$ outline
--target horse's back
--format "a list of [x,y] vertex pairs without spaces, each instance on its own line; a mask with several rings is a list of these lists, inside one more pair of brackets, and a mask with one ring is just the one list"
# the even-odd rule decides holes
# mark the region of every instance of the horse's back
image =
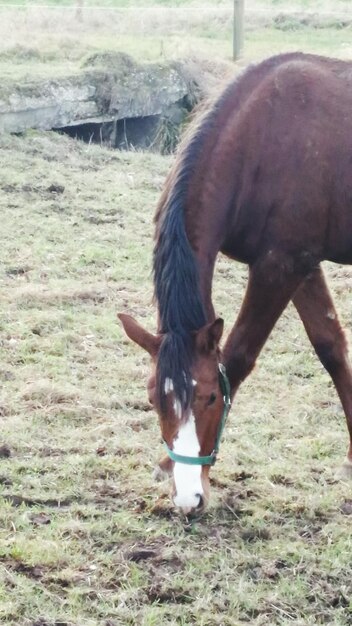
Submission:
[[214,233],[220,248],[229,255],[251,263],[259,254],[273,246],[290,248],[300,253],[309,249],[315,259],[328,258],[343,259],[352,252],[352,169],[351,156],[352,134],[352,64],[334,59],[298,53],[274,57],[250,69],[228,87],[214,108],[212,119],[205,131],[201,155],[193,167],[192,180],[188,189],[186,211],[191,240],[196,218],[203,224],[203,229],[198,226],[197,237],[208,228],[208,238]]

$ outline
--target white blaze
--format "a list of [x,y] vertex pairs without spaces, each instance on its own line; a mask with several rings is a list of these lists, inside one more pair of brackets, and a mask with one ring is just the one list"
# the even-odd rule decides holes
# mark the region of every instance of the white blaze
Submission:
[[182,417],[182,406],[179,400],[176,398],[174,401],[173,406],[176,415],[180,420]]
[[[176,492],[174,499],[175,505],[183,509],[187,512],[192,509],[196,508],[203,493],[201,477],[202,466],[198,465],[188,465],[181,463],[175,462],[174,469],[174,477]],[[174,440],[173,451],[180,455],[196,457],[199,455],[200,447],[197,435],[194,415],[190,413],[189,418],[186,423],[181,425],[176,439]]]
[[164,390],[166,395],[172,391],[173,391],[174,387],[172,379],[167,377],[165,380],[164,386]]
[[[177,398],[175,398],[173,404],[173,408],[176,416],[180,419],[182,418],[182,406],[180,402]],[[165,394],[167,395],[173,391],[174,390],[174,386],[173,381],[171,378],[167,377],[165,380],[164,387]]]

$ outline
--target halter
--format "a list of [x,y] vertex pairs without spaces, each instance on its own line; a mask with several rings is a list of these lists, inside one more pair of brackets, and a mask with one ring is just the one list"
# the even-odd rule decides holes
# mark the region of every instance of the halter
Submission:
[[219,363],[218,367],[219,371],[219,383],[223,395],[224,407],[217,433],[214,448],[210,455],[194,457],[177,454],[173,450],[169,448],[166,442],[164,441],[165,448],[170,459],[176,462],[188,465],[209,465],[211,466],[215,464],[219,448],[222,435],[231,406],[230,391],[230,384],[226,374],[226,370],[223,364]]

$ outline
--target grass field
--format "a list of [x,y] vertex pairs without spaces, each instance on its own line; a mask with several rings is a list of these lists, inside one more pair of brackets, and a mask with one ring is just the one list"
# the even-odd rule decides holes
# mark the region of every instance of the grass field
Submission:
[[[126,339],[116,320],[116,311],[128,311],[152,331],[155,327],[150,270],[153,212],[172,157],[135,152],[120,153],[95,145],[87,145],[53,133],[30,132],[23,136],[0,136],[1,277],[0,344],[0,622],[8,626],[221,626],[352,625],[351,538],[352,487],[335,475],[345,456],[348,441],[343,413],[328,376],[315,357],[293,308],[289,307],[280,320],[253,373],[240,390],[230,414],[218,463],[213,470],[210,508],[201,520],[189,524],[170,508],[168,483],[155,485],[150,474],[162,451],[156,416],[149,408],[145,389],[149,359]],[[84,55],[96,49],[118,49],[155,59],[164,40],[163,55],[169,56],[168,38],[136,39],[128,35],[117,40],[92,32],[65,35],[67,44],[33,33],[20,42],[21,29],[7,48],[3,37],[1,69],[9,78],[76,71]],[[351,57],[350,31],[334,28],[283,32],[271,28],[248,33],[244,62],[292,47]],[[246,281],[247,269],[220,257],[214,282],[214,303],[229,330],[239,308]],[[329,281],[350,340],[352,269],[326,265]],[[189,50],[214,58],[229,58],[230,31],[225,37],[179,36],[179,54]],[[18,45],[38,52],[37,62],[19,53]],[[45,58],[52,46],[56,53]]]
[[[297,317],[291,309],[285,313],[260,359],[256,371],[239,392],[224,439],[220,460],[213,472],[212,499],[208,514],[200,521],[189,526],[169,507],[168,485],[154,486],[150,472],[162,451],[156,418],[146,403],[147,358],[128,343],[117,324],[116,311],[127,310],[153,330],[155,313],[151,303],[150,260],[153,209],[171,158],[139,153],[121,154],[54,135],[32,133],[22,138],[1,138],[2,287],[1,340],[1,486],[0,557],[2,576],[0,615],[4,624],[73,624],[77,626],[101,624],[268,624],[350,624],[351,485],[335,479],[335,471],[344,458],[347,441],[343,415],[329,380],[312,353]],[[225,317],[228,330],[238,309],[246,278],[246,270],[222,257],[218,264],[214,295],[218,313]],[[343,320],[351,329],[350,269],[328,267]]]
[[[104,50],[121,50],[143,61],[163,61],[178,58],[232,59],[232,32],[233,18],[232,1],[208,2],[199,9],[199,4],[185,0],[181,4],[166,2],[151,4],[146,0],[126,4],[118,0],[108,3],[84,3],[82,14],[78,19],[74,2],[54,2],[49,8],[38,2],[27,2],[24,10],[8,4],[0,5],[0,72],[2,79],[0,90],[14,80],[27,82],[37,78],[55,78],[80,72],[88,56]],[[308,52],[323,53],[344,58],[352,56],[352,18],[349,1],[314,0],[309,3],[305,0],[257,0],[246,3],[244,56],[241,61],[242,65],[276,52],[303,49]],[[309,15],[303,23],[300,18],[307,9]]]

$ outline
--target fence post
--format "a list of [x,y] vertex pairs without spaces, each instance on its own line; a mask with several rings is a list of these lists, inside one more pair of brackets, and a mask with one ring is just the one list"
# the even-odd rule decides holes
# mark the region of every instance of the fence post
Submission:
[[234,0],[234,16],[233,39],[233,59],[235,60],[239,59],[243,50],[244,30],[244,0]]
[[76,19],[78,22],[82,22],[83,20],[83,14],[84,0],[76,0],[75,5],[76,9],[75,14]]

